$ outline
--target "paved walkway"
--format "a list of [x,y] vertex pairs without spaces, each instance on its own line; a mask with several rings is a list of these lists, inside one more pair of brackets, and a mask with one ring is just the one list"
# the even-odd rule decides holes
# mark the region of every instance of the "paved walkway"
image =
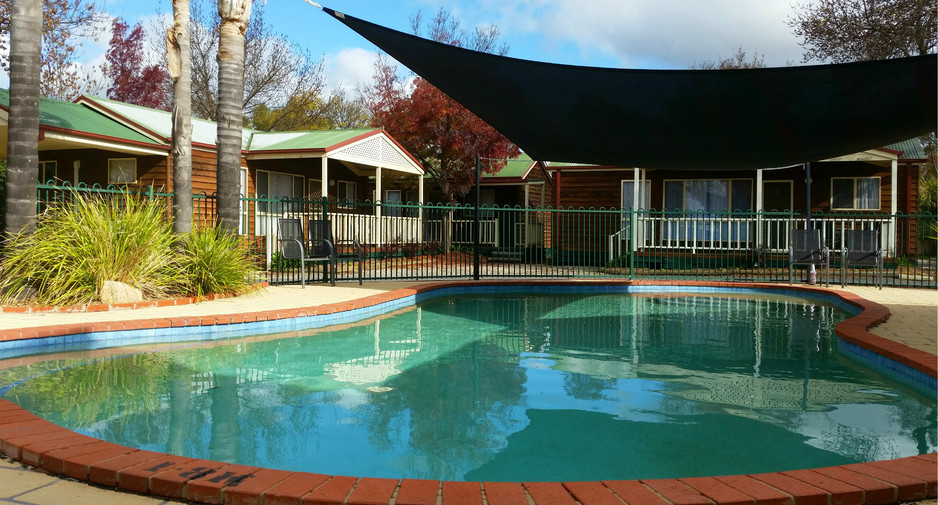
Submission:
[[[352,284],[330,287],[315,285],[302,289],[298,286],[275,286],[247,296],[217,300],[181,306],[88,313],[56,313],[16,314],[0,313],[0,330],[56,325],[171,317],[190,317],[288,309],[313,306],[357,299],[419,284],[415,282],[374,282],[362,287]],[[25,468],[19,463],[0,457],[0,504],[35,505],[84,504],[95,505],[128,504],[150,505],[180,503],[147,496],[125,493],[51,476]],[[882,290],[866,287],[848,287],[848,291],[888,307],[893,315],[885,322],[870,331],[875,334],[932,354],[938,354],[936,339],[938,332],[938,290],[887,288]],[[934,498],[918,503],[930,505],[938,505]]]

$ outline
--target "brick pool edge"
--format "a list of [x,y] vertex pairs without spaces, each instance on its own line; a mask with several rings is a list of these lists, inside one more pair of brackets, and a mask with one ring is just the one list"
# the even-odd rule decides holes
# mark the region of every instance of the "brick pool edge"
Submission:
[[[415,505],[697,505],[881,505],[938,497],[938,453],[884,461],[772,473],[732,476],[589,482],[452,482],[431,480],[363,478],[274,470],[171,455],[135,449],[81,435],[41,419],[9,401],[0,399],[0,449],[4,455],[43,471],[117,489],[163,497],[210,504]],[[868,333],[868,329],[889,317],[888,308],[850,293],[813,287],[721,282],[507,280],[466,282],[462,281],[429,283],[346,302],[294,309],[184,318],[161,318],[0,331],[0,341],[38,339],[94,332],[194,326],[213,326],[340,313],[369,307],[439,289],[454,287],[512,285],[676,285],[727,288],[767,289],[834,296],[862,311],[837,325],[835,331],[840,339],[934,380],[938,374],[938,357]]]

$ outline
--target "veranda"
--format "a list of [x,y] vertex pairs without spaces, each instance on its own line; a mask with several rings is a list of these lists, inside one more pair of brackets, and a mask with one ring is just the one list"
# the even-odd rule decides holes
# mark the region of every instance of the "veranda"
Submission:
[[[741,212],[725,213],[615,209],[555,208],[420,204],[404,204],[272,198],[248,195],[242,198],[240,232],[266,280],[275,283],[300,282],[299,263],[282,258],[277,236],[279,218],[329,219],[335,240],[356,240],[364,250],[364,278],[369,280],[537,277],[720,280],[763,282],[789,282],[788,247],[792,229],[804,229],[808,223],[803,212]],[[831,251],[831,284],[840,284],[841,274],[849,284],[873,284],[875,276],[871,266],[841,270],[841,254],[847,229],[876,230],[885,258],[884,284],[888,286],[936,287],[936,216],[930,214],[846,213],[812,214],[809,227],[819,229],[824,243]],[[128,197],[127,190],[119,187],[56,186],[45,184],[39,186],[39,212],[55,201],[67,201],[73,191],[111,198]],[[194,194],[195,223],[212,223],[215,215],[215,195]],[[164,201],[169,219],[172,195],[146,187],[132,196]],[[805,266],[798,266],[793,282],[805,282]],[[351,268],[338,270],[338,280],[354,278]]]

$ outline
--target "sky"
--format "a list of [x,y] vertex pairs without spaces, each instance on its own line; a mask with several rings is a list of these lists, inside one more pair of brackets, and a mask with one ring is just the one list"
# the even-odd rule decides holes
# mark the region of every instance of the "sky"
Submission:
[[[802,62],[802,50],[786,21],[793,16],[796,0],[376,0],[317,0],[323,5],[341,12],[405,32],[410,32],[410,17],[419,11],[429,20],[441,7],[450,11],[469,30],[480,25],[497,25],[512,57],[566,64],[623,68],[686,69],[695,64],[731,57],[739,47],[748,54],[763,56],[766,66],[783,66]],[[263,8],[266,23],[277,33],[306,50],[315,58],[324,57],[328,90],[342,87],[353,90],[357,83],[370,81],[378,48],[304,0],[257,0],[254,9]],[[164,26],[172,10],[171,0],[97,0],[100,10],[133,24],[139,22],[151,27]],[[110,34],[82,44],[81,62],[89,66],[102,61]],[[0,85],[7,85],[8,79],[3,75]]]

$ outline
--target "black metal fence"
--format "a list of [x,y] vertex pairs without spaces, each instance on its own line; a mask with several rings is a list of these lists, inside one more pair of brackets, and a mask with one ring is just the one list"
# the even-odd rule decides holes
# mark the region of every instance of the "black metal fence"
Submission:
[[[335,240],[355,240],[363,246],[365,280],[523,277],[612,278],[644,278],[752,282],[789,282],[789,243],[792,230],[805,228],[807,221],[803,214],[784,212],[697,212],[617,209],[482,207],[456,205],[398,204],[275,198],[248,196],[241,199],[241,223],[239,231],[266,279],[275,284],[300,282],[299,261],[283,258],[277,236],[278,225],[281,218],[328,220]],[[936,287],[936,217],[930,214],[856,213],[812,214],[809,227],[819,229],[824,243],[831,251],[830,284],[874,284],[874,267],[864,265],[843,269],[842,256],[848,230],[875,230],[885,257],[884,285]],[[39,212],[52,202],[68,200],[73,190],[111,198],[147,198],[164,202],[170,219],[172,195],[146,188],[129,194],[125,188],[39,186]],[[197,225],[215,222],[215,195],[194,194],[194,221]],[[358,274],[351,265],[342,265],[337,274],[339,280],[353,280]],[[798,265],[791,281],[806,282],[806,266]],[[825,272],[818,271],[819,282],[826,281]],[[311,275],[321,278],[325,273],[317,269]]]

